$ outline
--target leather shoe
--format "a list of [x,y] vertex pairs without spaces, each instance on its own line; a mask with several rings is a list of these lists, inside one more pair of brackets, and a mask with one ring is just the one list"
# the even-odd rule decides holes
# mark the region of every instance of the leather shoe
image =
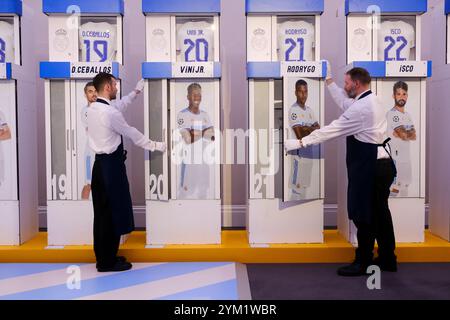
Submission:
[[395,258],[390,260],[380,259],[380,257],[378,257],[373,260],[373,264],[379,266],[382,271],[393,272],[397,272],[397,262]]
[[347,266],[342,267],[337,270],[338,276],[353,277],[366,275],[367,267],[369,267],[365,264],[362,264],[356,261],[351,264]]
[[116,261],[116,262],[113,266],[109,267],[98,267],[97,270],[99,272],[117,272],[124,271],[128,270],[132,268],[132,264],[128,262],[122,262]]
[[121,262],[127,262],[127,261],[126,257],[122,256],[117,256],[116,259],[116,261]]

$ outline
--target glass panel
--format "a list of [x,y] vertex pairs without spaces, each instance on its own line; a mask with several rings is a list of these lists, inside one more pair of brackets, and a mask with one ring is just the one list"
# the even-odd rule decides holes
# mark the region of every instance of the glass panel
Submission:
[[197,82],[182,80],[175,82],[175,100],[173,104],[175,109],[173,113],[175,117],[171,122],[177,126],[172,131],[172,137],[174,144],[174,152],[177,156],[171,160],[176,162],[177,171],[176,174],[176,187],[172,189],[177,191],[177,199],[215,199],[215,181],[221,177],[216,177],[215,168],[215,153],[217,141],[215,137],[216,131],[220,128],[220,124],[215,122],[219,106],[215,105],[216,97],[216,93],[213,80],[204,80]]
[[270,117],[269,110],[270,110],[269,103],[270,99],[269,90],[269,81],[259,81],[254,80],[254,123],[250,124],[251,128],[255,130],[255,144],[252,146],[255,157],[254,184],[251,188],[254,188],[255,198],[267,198],[269,181],[272,177],[266,175],[269,171],[270,162],[269,133],[269,121]]
[[311,16],[306,16],[301,18],[295,17],[277,17],[277,45],[278,61],[310,61],[315,60],[315,17]]
[[54,200],[64,200],[70,198],[69,192],[70,190],[68,185],[70,180],[68,173],[67,162],[68,140],[70,139],[68,129],[66,126],[66,100],[65,81],[52,81],[50,83],[50,98],[51,144],[51,167],[52,198]]
[[176,17],[176,28],[177,32],[176,41],[176,49],[177,61],[184,62],[199,62],[214,61],[214,32],[218,26],[214,25],[214,21],[213,17]]
[[[163,90],[162,92],[163,81],[159,80],[152,81],[149,81],[148,85],[149,93],[149,131],[150,135],[149,138],[154,141],[164,141],[163,120],[163,112],[167,112],[166,106],[163,106]],[[166,186],[164,184],[164,172],[163,168],[165,155],[159,152],[150,152],[150,159],[149,163],[150,173],[150,197],[152,200],[157,199],[162,199],[163,195],[167,194]]]
[[[284,114],[286,133],[288,139],[300,139],[308,135],[317,128],[320,123],[321,116],[320,111],[320,81],[314,79],[284,78],[285,94]],[[321,156],[320,145],[316,145],[289,152],[286,156],[284,170],[285,188],[284,201],[305,200],[312,200],[320,198],[321,183],[320,160]]]
[[80,55],[80,61],[85,62],[108,62],[116,60],[118,35],[117,34],[117,17],[82,17],[80,20],[79,41]]
[[378,60],[383,61],[396,61],[415,60],[416,58],[415,42],[416,38],[416,16],[383,16],[381,19],[381,24],[378,31]]
[[[404,79],[380,80],[379,82],[377,95],[381,100],[385,107],[387,120],[387,134],[391,139],[390,144],[392,156],[396,165],[397,171],[397,175],[391,188],[391,197],[399,197],[404,198],[409,197],[416,198],[420,197],[420,190],[421,134],[421,87],[420,80]],[[396,99],[393,98],[394,85],[396,89]]]
[[17,189],[17,143],[16,120],[16,103],[15,99],[16,95],[16,89],[15,80],[2,80],[0,83],[0,101],[3,101],[0,105],[0,200],[18,200]]

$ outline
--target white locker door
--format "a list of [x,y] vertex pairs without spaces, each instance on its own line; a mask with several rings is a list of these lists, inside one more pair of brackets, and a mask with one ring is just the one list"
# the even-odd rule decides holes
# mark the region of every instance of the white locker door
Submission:
[[70,90],[70,82],[62,80],[48,80],[46,93],[47,120],[46,125],[49,127],[47,133],[47,156],[49,169],[48,171],[49,175],[48,180],[50,184],[50,192],[48,196],[49,200],[72,200],[72,152],[71,139]]
[[[145,131],[149,138],[154,141],[168,141],[168,88],[167,80],[150,80],[145,87]],[[146,199],[151,200],[160,200],[167,201],[169,198],[169,186],[168,155],[170,151],[168,145],[168,149],[165,153],[155,152],[146,152],[146,164],[145,168],[146,178]]]

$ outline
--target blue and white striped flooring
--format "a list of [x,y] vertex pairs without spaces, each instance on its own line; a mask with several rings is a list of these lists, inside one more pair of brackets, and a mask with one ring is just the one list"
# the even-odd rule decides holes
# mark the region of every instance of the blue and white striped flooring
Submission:
[[70,300],[74,299],[99,300],[148,300],[152,299],[165,300],[228,300],[251,299],[246,267],[235,263],[219,262],[217,263],[134,263],[132,269],[128,271],[115,273],[98,273],[94,264],[0,264],[0,300]]

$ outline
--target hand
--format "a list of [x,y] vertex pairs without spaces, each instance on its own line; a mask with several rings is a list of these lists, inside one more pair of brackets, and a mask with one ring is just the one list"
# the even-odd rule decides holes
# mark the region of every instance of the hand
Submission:
[[158,151],[164,153],[166,150],[166,143],[162,142],[156,142],[155,152],[156,151]]
[[137,94],[141,93],[143,90],[144,89],[145,81],[146,80],[142,79],[141,80],[140,79],[136,85],[135,89],[134,89]]
[[331,66],[328,60],[324,60],[326,63],[327,70],[326,77],[325,79],[327,80],[331,80],[332,78]]
[[284,147],[286,151],[287,152],[298,149],[300,149],[302,146],[301,140],[293,139],[289,139],[285,141],[284,146]]

